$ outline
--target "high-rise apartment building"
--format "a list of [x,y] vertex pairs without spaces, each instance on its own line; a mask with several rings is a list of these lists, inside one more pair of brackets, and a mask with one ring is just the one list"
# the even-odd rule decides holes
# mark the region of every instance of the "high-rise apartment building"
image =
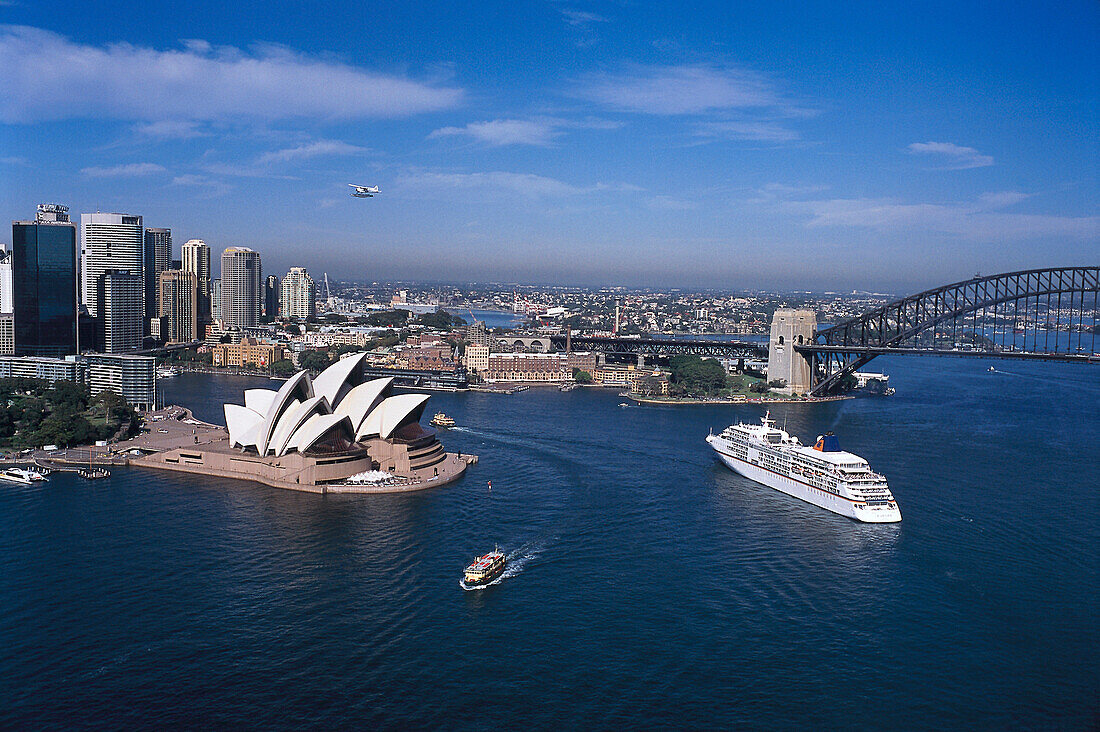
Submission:
[[43,204],[38,206],[35,221],[13,221],[10,267],[2,285],[7,289],[6,306],[10,307],[15,355],[58,357],[77,353],[77,290],[76,227],[69,219],[67,207],[54,204]]
[[197,278],[193,273],[174,270],[166,270],[159,275],[159,316],[166,325],[160,336],[168,342],[190,342],[199,338],[198,303],[198,289]]
[[190,239],[181,246],[181,270],[196,275],[198,290],[198,298],[197,305],[200,324],[210,323],[214,318],[212,309],[211,266],[210,248],[202,239]]
[[260,322],[262,306],[262,267],[259,253],[246,247],[230,247],[223,251],[221,262],[221,321],[226,327],[248,328],[257,326]]
[[265,280],[264,289],[264,297],[263,318],[265,322],[273,322],[279,314],[279,280],[277,276],[273,275],[269,275]]
[[[137,276],[144,282],[145,267],[143,221],[141,216],[113,213],[89,213],[81,215],[81,302],[87,306],[90,316],[101,317],[99,296],[102,277],[107,270],[127,271]],[[139,324],[145,317],[144,288],[138,307]]]
[[139,349],[143,341],[143,326],[144,282],[142,276],[125,270],[108,269],[98,278],[99,284],[97,299],[99,304],[102,339],[102,352],[107,353],[121,353]]
[[171,268],[172,252],[171,229],[147,228],[144,231],[144,253],[145,311],[146,318],[145,325],[145,332],[148,336],[149,320],[157,315],[157,304],[159,281],[159,273]]
[[284,318],[305,319],[315,316],[316,312],[315,300],[316,296],[316,285],[305,269],[300,267],[293,267],[281,281],[280,313]]
[[13,301],[13,275],[12,266],[13,258],[11,252],[0,249],[0,356],[14,356],[15,350]]

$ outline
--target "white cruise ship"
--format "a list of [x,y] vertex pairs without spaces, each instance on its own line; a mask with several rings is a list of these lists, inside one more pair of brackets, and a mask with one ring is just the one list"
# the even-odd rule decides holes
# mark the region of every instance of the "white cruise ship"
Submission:
[[813,448],[805,446],[785,431],[776,428],[769,411],[761,420],[761,425],[733,424],[718,435],[710,434],[706,438],[719,460],[736,472],[750,479],[815,505],[862,522],[879,523],[901,521],[900,511],[884,476],[871,471],[867,462],[858,456],[840,449],[838,438],[831,433],[819,437]]

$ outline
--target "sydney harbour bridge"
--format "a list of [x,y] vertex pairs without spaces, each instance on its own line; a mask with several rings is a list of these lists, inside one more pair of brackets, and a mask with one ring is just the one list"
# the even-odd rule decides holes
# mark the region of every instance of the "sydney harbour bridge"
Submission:
[[1100,301],[1100,267],[1068,267],[1030,270],[974,278],[917,293],[818,331],[815,323],[804,325],[778,326],[778,313],[768,343],[737,341],[642,338],[615,338],[557,335],[550,338],[557,348],[652,356],[691,354],[708,357],[769,359],[769,378],[779,371],[795,374],[791,388],[821,397],[843,388],[845,378],[879,355],[939,355],[1100,363],[1098,312]]

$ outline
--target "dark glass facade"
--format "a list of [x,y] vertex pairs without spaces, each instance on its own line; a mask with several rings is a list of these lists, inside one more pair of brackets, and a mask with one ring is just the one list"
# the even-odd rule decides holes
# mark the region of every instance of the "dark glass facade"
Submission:
[[77,240],[75,224],[45,224],[14,222],[12,235],[13,301],[16,355],[59,357],[76,353],[76,314]]
[[157,316],[159,307],[157,302],[159,282],[159,273],[170,268],[172,248],[171,230],[149,228],[144,231],[143,263],[144,267],[144,318],[143,327],[145,335],[149,335],[150,324],[149,319]]

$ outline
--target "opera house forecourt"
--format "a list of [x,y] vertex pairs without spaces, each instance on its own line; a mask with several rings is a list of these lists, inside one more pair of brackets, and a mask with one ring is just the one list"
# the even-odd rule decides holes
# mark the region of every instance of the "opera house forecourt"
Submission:
[[250,480],[277,487],[316,492],[396,492],[434,487],[456,480],[477,457],[445,452],[433,429],[419,424],[429,396],[421,394],[392,394],[392,378],[366,380],[363,374],[363,352],[339,360],[313,379],[303,370],[286,381],[279,390],[251,389],[244,391],[244,404],[224,404],[227,429],[217,431],[213,440],[200,439],[196,430],[185,435],[196,444],[173,445],[131,461],[134,465]]

